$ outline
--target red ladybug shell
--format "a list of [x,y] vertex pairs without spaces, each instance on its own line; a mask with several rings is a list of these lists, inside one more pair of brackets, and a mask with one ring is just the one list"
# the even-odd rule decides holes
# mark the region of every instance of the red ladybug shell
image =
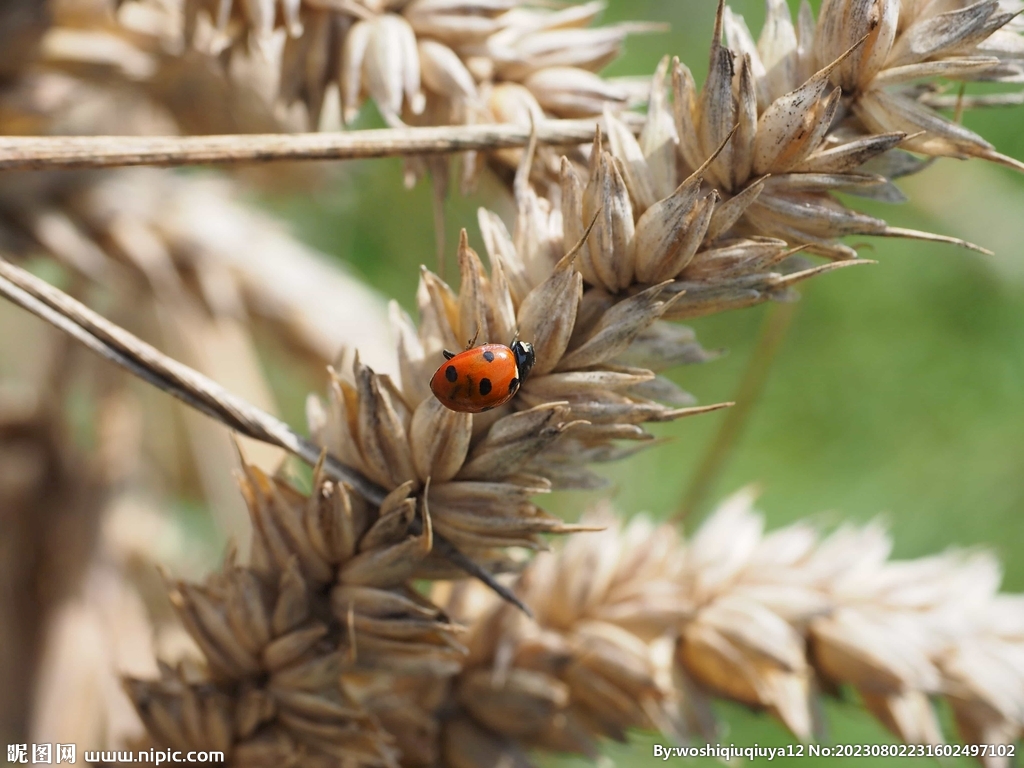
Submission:
[[522,381],[515,354],[509,347],[499,344],[486,344],[454,355],[438,368],[431,380],[430,387],[437,399],[449,409],[460,412],[477,413],[490,410],[506,403],[516,394]]

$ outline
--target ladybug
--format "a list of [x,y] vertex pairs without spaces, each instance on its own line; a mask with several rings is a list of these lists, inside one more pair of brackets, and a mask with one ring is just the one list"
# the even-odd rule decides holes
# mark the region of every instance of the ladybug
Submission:
[[535,352],[532,344],[517,339],[509,346],[498,344],[485,344],[456,354],[444,349],[445,363],[440,366],[431,379],[430,388],[437,399],[446,407],[457,412],[478,413],[490,410],[504,404],[514,397],[535,363]]

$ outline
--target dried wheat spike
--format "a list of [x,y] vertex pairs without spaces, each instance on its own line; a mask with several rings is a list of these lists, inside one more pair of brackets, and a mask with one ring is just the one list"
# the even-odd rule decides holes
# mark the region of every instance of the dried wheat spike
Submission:
[[[663,295],[684,294],[664,313],[667,318],[685,317],[752,305],[770,298],[787,299],[794,283],[853,262],[858,253],[839,239],[854,234],[914,237],[978,248],[957,239],[892,227],[883,220],[852,210],[833,195],[839,191],[890,200],[903,199],[891,179],[924,167],[897,147],[907,138],[903,132],[858,134],[841,122],[844,94],[829,79],[858,49],[853,47],[815,73],[811,65],[812,34],[804,26],[785,62],[767,72],[741,20],[721,5],[712,48],[710,74],[699,93],[687,68],[676,59],[672,65],[672,104],[668,97],[668,59],[663,59],[653,78],[646,122],[639,137],[606,109],[607,149],[598,134],[585,172],[563,158],[559,195],[565,248],[578,241],[589,222],[596,220],[593,233],[580,255],[579,267],[585,283],[612,294],[632,293],[667,282]],[[831,258],[835,263],[797,270],[786,260],[799,249]],[[766,29],[765,56],[782,23],[777,17]],[[519,193],[520,207],[537,205]],[[722,30],[735,51],[719,42]],[[774,16],[783,12],[772,4]]]
[[460,585],[449,595],[448,610],[472,627],[468,641],[470,655],[453,688],[453,713],[443,725],[442,752],[450,768],[469,768],[498,764],[527,765],[526,750],[537,749],[598,757],[601,738],[624,740],[628,729],[659,729],[672,733],[678,702],[672,679],[672,634],[692,609],[679,590],[682,562],[678,557],[678,540],[671,526],[656,527],[637,519],[623,529],[608,509],[586,517],[587,523],[607,526],[601,533],[571,538],[559,554],[545,553],[535,558],[519,578],[518,593],[536,611],[536,622],[527,620],[469,585]]
[[[668,61],[664,59],[653,77],[647,121],[638,139],[611,113],[607,113],[608,150],[595,140],[585,178],[570,163],[562,163],[561,198],[566,242],[577,238],[585,222],[600,211],[594,235],[580,261],[586,282],[617,292],[666,280],[678,281],[670,290],[687,292],[669,316],[684,316],[757,303],[830,266],[783,276],[779,265],[798,247],[834,259],[855,259],[856,251],[838,240],[847,235],[899,235],[966,244],[954,239],[889,227],[884,221],[852,210],[832,196],[837,190],[887,199],[901,199],[890,179],[914,167],[896,148],[907,137],[901,132],[855,136],[836,124],[844,95],[829,79],[850,51],[815,73],[805,64],[804,46],[794,44],[794,61],[784,80],[769,78],[737,30],[746,28],[722,5],[711,54],[711,71],[700,93],[688,69],[676,59],[672,66],[673,105],[667,98]],[[735,51],[718,42],[722,26]]]
[[[962,743],[1012,744],[1024,734],[1024,596],[999,594],[1000,567],[988,553],[955,551],[911,561],[890,561],[891,541],[880,524],[844,525],[826,537],[806,522],[765,533],[763,518],[753,510],[754,493],[744,490],[723,503],[687,542],[679,539],[672,529],[637,518],[622,530],[606,510],[583,520],[608,524],[605,532],[572,538],[557,554],[540,554],[521,575],[516,590],[536,611],[537,623],[529,622],[475,584],[435,588],[435,596],[455,618],[470,625],[466,668],[456,679],[442,734],[442,753],[453,768],[493,765],[499,760],[526,767],[530,749],[597,755],[598,738],[624,738],[627,728],[657,728],[672,738],[720,738],[711,702],[724,697],[773,714],[801,741],[823,736],[819,698],[843,685],[856,688],[866,708],[900,739],[910,744],[938,744],[944,740],[932,699],[943,698],[952,706]],[[1008,767],[1011,760],[989,755],[980,761],[989,768]]]
[[[388,489],[407,487],[428,497],[434,528],[470,556],[490,561],[504,547],[545,548],[543,534],[582,530],[545,513],[530,498],[554,489],[598,487],[602,482],[585,465],[627,456],[652,438],[642,423],[671,420],[712,409],[685,407],[692,399],[669,380],[653,373],[678,362],[706,359],[690,332],[657,322],[677,297],[662,299],[662,284],[629,296],[613,296],[598,290],[583,291],[583,277],[576,265],[584,243],[578,242],[564,254],[548,202],[525,190],[514,239],[494,213],[479,211],[491,268],[489,277],[464,232],[457,252],[462,284],[457,294],[436,275],[423,268],[418,292],[419,328],[394,304],[393,318],[399,343],[400,388],[389,376],[375,374],[355,356],[347,356],[334,372],[328,405],[309,400],[311,434],[332,453]],[[427,385],[433,372],[443,361],[442,349],[462,350],[469,341],[509,343],[515,334],[535,345],[536,362],[530,377],[511,404],[477,416],[448,410],[433,397]],[[431,558],[421,576],[451,573]],[[622,441],[639,441],[636,447],[623,447]]]
[[[828,68],[828,82],[841,90],[834,133],[827,143],[837,152],[854,139],[874,134],[905,133],[903,148],[929,156],[982,157],[1024,170],[1020,162],[997,153],[988,142],[956,122],[945,118],[926,106],[935,94],[945,88],[940,81],[965,82],[980,81],[1011,84],[1024,81],[1024,24],[1019,15],[1024,6],[1017,0],[988,0],[983,2],[916,0],[826,0],[816,23],[808,3],[802,3],[795,26],[785,1],[768,0],[768,19],[757,43],[740,16],[725,12],[724,31],[730,46],[749,60],[757,101],[762,109],[806,80],[814,69]],[[958,109],[986,102],[969,96],[953,102]]]
[[[227,752],[235,765],[274,765],[296,758],[326,765],[349,758],[360,765],[395,765],[400,754],[423,756],[422,743],[430,744],[429,692],[460,670],[467,649],[455,638],[461,629],[411,587],[410,576],[432,549],[432,530],[429,509],[418,511],[408,483],[389,495],[378,511],[316,470],[311,496],[303,495],[283,481],[246,464],[239,483],[251,516],[254,533],[250,565],[238,565],[230,553],[224,566],[202,585],[174,582],[170,597],[185,627],[203,653],[205,669],[166,669],[160,681],[127,680],[126,688],[154,741],[179,749],[217,749]],[[422,533],[412,534],[408,529],[418,513],[422,519]]]
[[199,0],[183,6],[187,41],[212,54],[244,55],[252,44],[280,63],[280,94],[285,102],[300,100],[308,107],[313,127],[317,126],[329,91],[336,88],[345,122],[353,121],[367,95],[373,99],[384,119],[393,124],[429,122],[435,124],[528,121],[530,113],[569,116],[597,115],[605,103],[627,106],[633,93],[629,87],[602,79],[594,73],[619,55],[627,33],[654,28],[644,24],[619,24],[590,29],[606,4],[598,1],[557,9],[523,0],[473,0],[455,3],[444,0],[346,0],[330,3],[313,0],[254,0],[250,2]]
[[[903,146],[929,156],[983,157],[1024,171],[1022,162],[997,153],[990,143],[955,121],[948,120],[926,106],[927,97],[941,88],[937,81],[1011,83],[1024,83],[1024,20],[1020,15],[1024,6],[1019,0],[986,0],[982,2],[918,0],[825,0],[814,35],[814,51],[819,67],[863,39],[863,44],[831,73],[832,81],[843,89],[855,125],[862,133],[900,131],[911,135]],[[789,16],[781,2],[777,22],[784,26]],[[801,11],[809,31],[813,29],[809,11]],[[958,109],[973,105],[969,96],[957,105]]]
[[[691,692],[694,708],[707,714],[708,696],[723,696],[772,711],[796,736],[807,740],[817,731],[818,691],[842,684],[856,687],[868,709],[897,736],[908,743],[940,743],[944,739],[931,698],[945,697],[954,709],[962,743],[1011,743],[1024,733],[1024,599],[999,593],[1000,568],[988,553],[954,551],[912,561],[888,561],[892,541],[879,524],[845,525],[824,538],[803,522],[764,535],[762,517],[752,510],[753,494],[745,490],[724,503],[686,545],[683,587],[697,611],[683,626],[677,653],[678,669]],[[987,766],[1010,765],[1006,758],[989,757],[982,761]]]

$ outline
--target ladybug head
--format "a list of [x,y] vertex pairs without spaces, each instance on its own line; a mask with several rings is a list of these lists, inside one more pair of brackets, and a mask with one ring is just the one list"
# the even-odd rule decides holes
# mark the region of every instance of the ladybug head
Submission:
[[510,347],[515,357],[519,376],[521,381],[524,381],[527,377],[535,363],[536,357],[534,348],[531,343],[515,340]]

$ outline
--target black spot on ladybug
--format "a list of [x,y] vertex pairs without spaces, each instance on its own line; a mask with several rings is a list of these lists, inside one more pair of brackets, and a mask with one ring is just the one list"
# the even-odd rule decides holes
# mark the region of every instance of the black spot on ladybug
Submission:
[[488,362],[492,362],[494,359],[494,353],[488,350],[483,352],[483,358]]
[[454,366],[448,365],[445,371],[445,376],[448,381],[453,383],[457,381],[458,377],[458,373]]
[[480,394],[484,396],[488,395],[492,389],[492,382],[488,378],[484,378],[480,380],[479,386]]
[[515,392],[519,385],[519,378],[513,378],[509,384],[509,392]]

